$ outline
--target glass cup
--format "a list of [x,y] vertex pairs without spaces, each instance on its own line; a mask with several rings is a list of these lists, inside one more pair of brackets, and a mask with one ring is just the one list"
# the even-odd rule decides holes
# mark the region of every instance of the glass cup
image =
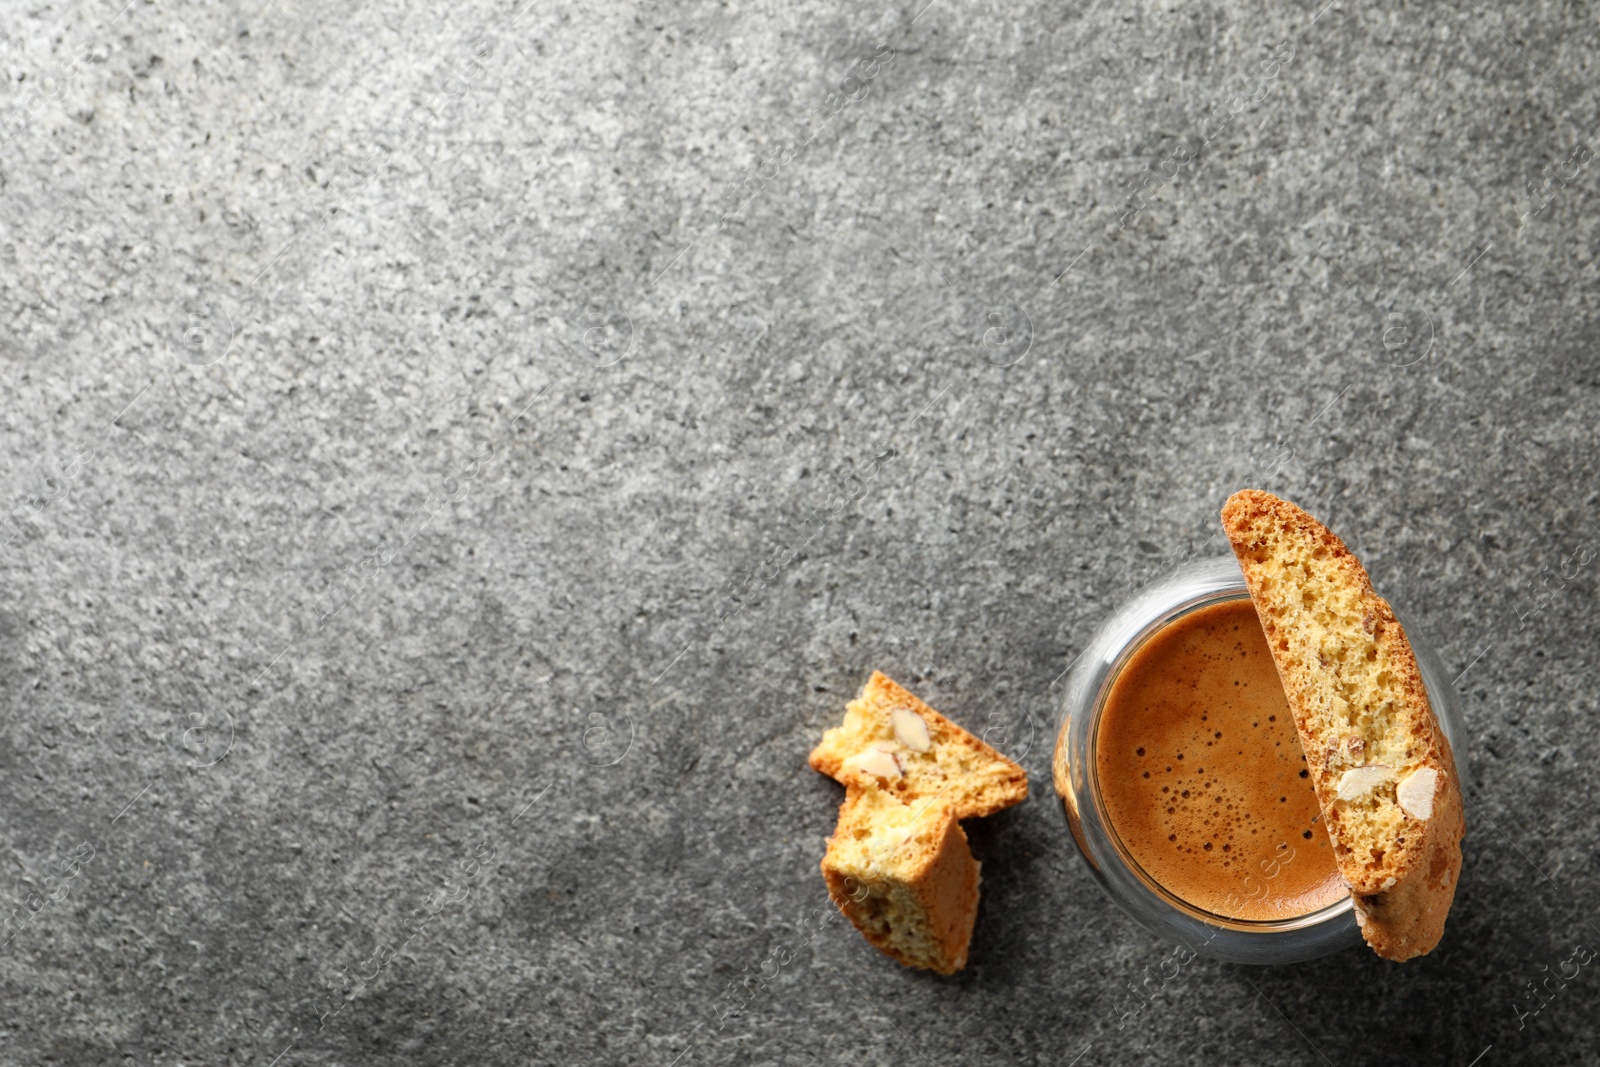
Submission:
[[[1100,717],[1115,679],[1137,649],[1161,628],[1198,608],[1249,597],[1237,560],[1230,556],[1186,564],[1144,589],[1114,612],[1096,633],[1072,667],[1065,688],[1053,765],[1054,780],[1072,836],[1095,878],[1116,904],[1154,934],[1210,958],[1253,964],[1282,964],[1320,957],[1361,942],[1350,897],[1304,916],[1268,921],[1238,920],[1206,911],[1179,898],[1141,869],[1112,826],[1101,796],[1095,747]],[[1396,613],[1412,645],[1429,699],[1451,747],[1463,790],[1467,787],[1466,733],[1456,692],[1442,662],[1398,609]]]

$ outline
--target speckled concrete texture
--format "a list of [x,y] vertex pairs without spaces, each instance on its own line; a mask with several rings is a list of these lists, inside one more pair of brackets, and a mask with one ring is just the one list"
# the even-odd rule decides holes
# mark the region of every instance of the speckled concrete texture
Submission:
[[[1596,23],[1574,5],[1133,3],[513,3],[8,3],[0,17],[0,656],[1,1064],[340,1064],[1583,1064],[1600,1057],[1595,574],[1600,566]],[[1291,969],[1174,962],[1099,892],[1068,839],[1046,775],[1059,678],[1109,609],[1177,561],[1223,552],[1215,513],[1247,483],[1284,493],[1329,521],[1459,678],[1473,763],[1465,869],[1444,944],[1402,967],[1357,950]],[[841,793],[803,758],[873,667],[882,669],[1025,762],[1035,798],[968,829],[985,878],[970,967],[949,980],[904,970],[870,950],[829,907],[817,865]]]

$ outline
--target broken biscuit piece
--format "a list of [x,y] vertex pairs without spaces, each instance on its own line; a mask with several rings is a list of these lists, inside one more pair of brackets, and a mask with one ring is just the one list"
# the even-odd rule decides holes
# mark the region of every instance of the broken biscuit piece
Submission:
[[938,796],[951,806],[957,819],[985,816],[1022,802],[1029,793],[1025,769],[939,713],[881,673],[875,671],[857,698],[848,704],[843,725],[827,730],[820,744],[810,753],[810,766],[847,786],[876,786],[909,803]]
[[952,807],[941,799],[929,798],[907,803],[874,786],[849,789],[821,866],[831,899],[873,946],[903,964],[949,974],[965,966],[977,910],[980,865],[974,858]]

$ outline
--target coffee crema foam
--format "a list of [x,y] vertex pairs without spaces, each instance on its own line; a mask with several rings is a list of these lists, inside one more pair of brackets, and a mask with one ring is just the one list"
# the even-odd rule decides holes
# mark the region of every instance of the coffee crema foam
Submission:
[[1207,912],[1239,920],[1282,920],[1321,910],[1349,894],[1337,868],[1279,677],[1251,600],[1241,599],[1199,608],[1159,630],[1134,652],[1116,678],[1099,719],[1095,746],[1100,791],[1111,823],[1126,849],[1145,872],[1179,898]]

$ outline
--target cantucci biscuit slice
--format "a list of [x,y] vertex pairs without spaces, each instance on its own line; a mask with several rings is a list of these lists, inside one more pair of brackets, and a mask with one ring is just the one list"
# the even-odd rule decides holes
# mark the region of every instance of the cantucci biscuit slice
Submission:
[[832,900],[874,947],[905,965],[949,974],[965,966],[976,915],[980,871],[951,805],[933,797],[906,804],[885,791],[872,787],[848,789],[834,834],[820,865]]
[[1389,604],[1374,592],[1364,568],[1338,537],[1299,507],[1259,490],[1244,490],[1231,497],[1222,510],[1222,523],[1241,566],[1287,696],[1341,874],[1351,889],[1364,938],[1381,957],[1401,961],[1430,951],[1440,939],[1460,871],[1463,803],[1452,752],[1430,704],[1410,645]]
[[953,808],[958,819],[985,816],[1022,802],[1028,794],[1027,777],[1023,768],[949,720],[879,672],[874,672],[858,697],[848,704],[843,725],[827,730],[820,744],[810,753],[810,766],[849,787],[877,785],[908,802],[939,796]]

